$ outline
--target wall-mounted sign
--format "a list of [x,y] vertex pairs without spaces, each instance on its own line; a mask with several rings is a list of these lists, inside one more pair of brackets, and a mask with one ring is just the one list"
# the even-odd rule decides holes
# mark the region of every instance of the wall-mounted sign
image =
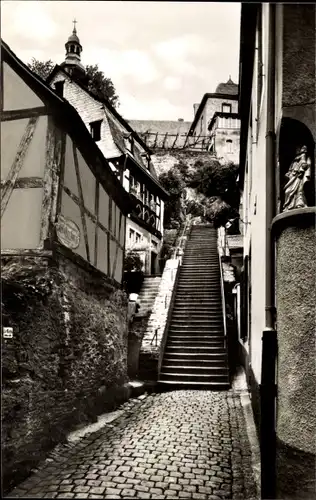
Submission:
[[71,219],[67,218],[60,214],[58,218],[58,221],[56,225],[56,231],[58,239],[62,244],[68,248],[73,249],[79,248],[80,240],[80,229]]
[[11,327],[3,327],[3,337],[6,338],[13,338],[13,328]]

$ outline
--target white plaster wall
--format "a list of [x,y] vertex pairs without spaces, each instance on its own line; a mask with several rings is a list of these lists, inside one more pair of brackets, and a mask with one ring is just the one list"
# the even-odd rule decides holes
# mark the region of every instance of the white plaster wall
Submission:
[[[265,71],[259,110],[258,115],[257,84],[257,68],[258,60],[256,51],[254,67],[252,97],[251,101],[252,107],[252,122],[249,126],[249,132],[247,150],[248,163],[245,176],[243,197],[244,213],[244,219],[250,223],[245,225],[244,244],[244,256],[249,255],[251,248],[251,338],[250,343],[246,342],[244,346],[249,353],[251,366],[255,377],[259,384],[261,380],[262,334],[265,324],[265,300],[266,278],[265,253],[266,239],[266,133],[267,118],[266,71]],[[264,35],[263,46],[264,50],[263,57],[264,68],[267,68],[268,30],[267,18],[269,5],[265,4],[263,8],[263,31]]]
[[35,107],[40,107],[44,105],[44,103],[35,93],[15,72],[6,62],[3,62],[3,108],[5,111],[10,110],[25,109]]
[[[145,229],[143,228],[133,221],[127,218],[126,223],[126,250],[133,250],[138,252],[143,261],[144,265],[144,272],[150,274],[151,266],[151,251],[155,252],[158,255],[160,252],[162,244],[162,240],[158,238]],[[129,236],[130,229],[136,231],[142,235],[142,240],[139,244],[135,244],[130,241]],[[157,246],[153,246],[153,242],[157,244]]]

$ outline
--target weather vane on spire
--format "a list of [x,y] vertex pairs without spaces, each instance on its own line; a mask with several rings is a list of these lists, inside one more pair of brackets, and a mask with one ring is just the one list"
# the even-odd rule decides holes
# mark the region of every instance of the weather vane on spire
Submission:
[[76,32],[76,28],[77,20],[74,18],[73,22],[74,26],[73,31]]

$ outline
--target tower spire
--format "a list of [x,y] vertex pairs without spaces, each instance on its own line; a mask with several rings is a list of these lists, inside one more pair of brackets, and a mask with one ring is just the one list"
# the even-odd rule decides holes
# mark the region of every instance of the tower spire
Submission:
[[73,75],[78,75],[76,76],[81,77],[85,75],[85,70],[81,62],[81,56],[82,48],[77,32],[76,25],[78,21],[74,18],[72,22],[73,24],[73,28],[72,33],[69,37],[65,45],[66,50],[66,54],[65,61],[61,64],[67,72]]

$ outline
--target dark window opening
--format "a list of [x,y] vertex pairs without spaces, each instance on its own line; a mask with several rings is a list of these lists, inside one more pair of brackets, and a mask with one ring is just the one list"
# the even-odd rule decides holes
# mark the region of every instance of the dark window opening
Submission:
[[227,113],[231,113],[231,104],[222,104],[222,112]]
[[231,153],[233,152],[232,147],[232,140],[226,140],[226,147],[227,153]]
[[64,81],[60,81],[55,83],[55,89],[57,94],[61,97],[63,97],[64,85],[65,82]]
[[98,120],[90,123],[90,130],[92,138],[96,141],[95,142],[99,141],[101,138],[101,126],[102,120]]

